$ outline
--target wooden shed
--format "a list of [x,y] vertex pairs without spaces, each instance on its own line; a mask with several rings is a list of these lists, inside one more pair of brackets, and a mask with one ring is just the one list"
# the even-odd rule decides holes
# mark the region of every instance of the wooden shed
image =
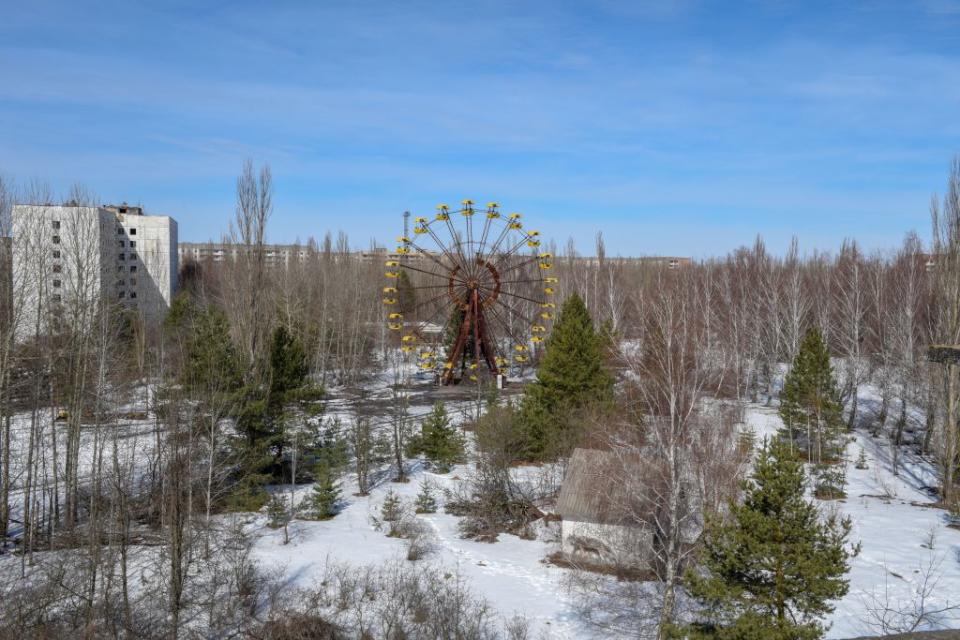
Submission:
[[613,452],[600,450],[577,448],[573,453],[568,463],[556,509],[562,517],[561,526],[562,552],[570,561],[642,569],[650,568],[652,529],[642,511],[642,502],[630,482],[625,481],[622,472],[625,463]]

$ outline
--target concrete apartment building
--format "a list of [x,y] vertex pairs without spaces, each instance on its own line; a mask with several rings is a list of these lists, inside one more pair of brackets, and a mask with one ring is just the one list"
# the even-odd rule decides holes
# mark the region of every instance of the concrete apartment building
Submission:
[[82,317],[84,309],[93,307],[97,300],[111,301],[141,312],[148,322],[162,320],[176,290],[178,263],[176,221],[167,216],[144,215],[142,208],[124,204],[115,206],[31,205],[14,205],[12,215],[12,301],[20,311],[17,320],[17,335],[30,335],[39,327],[44,330],[56,317]]
[[[193,243],[185,242],[178,245],[180,263],[189,261],[202,262],[221,262],[235,260],[237,256],[248,250],[245,246],[227,243]],[[265,244],[263,247],[265,263],[269,266],[288,266],[296,262],[305,263],[311,255],[316,255],[318,251],[309,245],[289,244]],[[637,264],[659,268],[676,269],[692,266],[692,258],[677,256],[643,256],[641,257],[608,257],[607,262],[625,264]],[[400,255],[384,247],[374,247],[368,250],[351,252],[349,256],[364,261],[380,261],[400,259]],[[573,261],[595,267],[599,264],[599,258],[588,256],[576,256]],[[415,252],[405,256],[406,260],[415,264],[428,258],[422,254]],[[439,255],[431,251],[432,256]],[[333,253],[337,257],[343,254]]]
[[[177,245],[181,264],[188,261],[203,262],[209,261],[216,262],[232,261],[249,249],[244,245],[225,243],[197,243],[185,242]],[[289,266],[294,263],[305,263],[312,256],[322,255],[309,245],[291,244],[263,244],[264,259],[267,266]],[[367,261],[377,261],[400,258],[398,254],[380,246],[369,250],[349,253],[349,257]],[[415,252],[405,258],[414,263],[422,261],[424,256]],[[334,258],[344,255],[334,251]]]
[[[221,262],[234,259],[248,249],[244,245],[225,243],[191,243],[185,242],[178,245],[178,253],[181,263],[190,260],[197,262],[202,262],[210,260],[214,262]],[[282,265],[287,266],[292,262],[305,262],[312,251],[306,245],[285,245],[269,244],[263,246],[265,262],[269,265]]]

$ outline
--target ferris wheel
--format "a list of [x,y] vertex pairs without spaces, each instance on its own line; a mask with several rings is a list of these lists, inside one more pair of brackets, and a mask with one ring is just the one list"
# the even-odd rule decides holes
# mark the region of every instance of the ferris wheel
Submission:
[[399,236],[397,249],[386,261],[388,285],[382,289],[388,327],[396,339],[396,346],[416,362],[421,371],[433,373],[443,385],[488,375],[518,375],[536,359],[538,347],[544,340],[554,319],[557,277],[551,276],[552,255],[542,250],[539,232],[524,229],[521,213],[502,214],[497,202],[477,210],[472,200],[464,200],[457,211],[441,203],[432,217],[417,217],[410,235]]

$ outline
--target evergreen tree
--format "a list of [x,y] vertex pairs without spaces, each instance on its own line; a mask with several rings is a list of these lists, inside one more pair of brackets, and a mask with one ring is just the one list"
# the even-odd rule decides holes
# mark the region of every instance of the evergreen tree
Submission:
[[287,329],[286,325],[279,325],[273,333],[270,356],[270,383],[269,403],[272,411],[279,411],[284,404],[296,398],[296,394],[308,386],[307,380],[308,368],[305,350],[300,340]]
[[421,490],[418,494],[415,503],[415,512],[419,514],[426,513],[435,513],[437,510],[437,505],[431,485],[427,483],[423,483]]
[[[269,383],[266,387],[248,386],[241,391],[242,399],[236,420],[240,431],[245,435],[249,448],[262,452],[271,452],[268,472],[275,477],[280,477],[283,464],[283,453],[288,437],[301,437],[304,431],[313,431],[311,422],[321,410],[316,401],[322,397],[323,389],[309,381],[306,352],[301,341],[284,326],[280,325],[273,331],[269,361]],[[287,426],[295,420],[300,423],[288,431]],[[310,452],[298,447],[299,454],[305,454]]]
[[316,482],[313,488],[313,492],[310,497],[310,510],[314,517],[321,520],[330,519],[336,515],[341,495],[339,483],[335,481],[333,472],[325,466],[319,466],[316,471]]
[[840,452],[841,442],[841,405],[828,349],[818,329],[811,329],[804,337],[780,395],[780,415],[784,422],[786,437],[805,451],[809,461],[818,463],[836,459]]
[[406,269],[400,269],[396,284],[398,305],[398,312],[405,314],[409,314],[413,312],[417,305],[416,291],[413,286]]
[[285,498],[279,494],[274,494],[269,499],[267,504],[268,526],[274,529],[282,527],[286,524],[288,516],[287,504]]
[[407,454],[411,456],[422,454],[442,473],[448,472],[452,466],[463,459],[465,448],[464,438],[452,423],[442,402],[438,401],[422,422],[420,434],[410,439]]
[[208,396],[234,393],[240,388],[242,381],[239,359],[229,333],[229,323],[224,313],[212,306],[195,312],[187,344],[187,352],[182,377],[183,384],[192,394],[202,400],[209,399]]
[[868,469],[868,463],[865,451],[861,446],[859,453],[855,466],[858,470],[864,470]]
[[613,380],[604,367],[604,338],[596,332],[590,314],[578,294],[573,294],[565,302],[546,344],[546,350],[537,372],[537,379],[526,388],[520,414],[520,425],[523,431],[524,446],[521,454],[529,459],[543,459],[553,457],[572,444],[574,413],[592,404],[605,404],[613,399]]
[[398,494],[391,489],[387,493],[381,507],[381,519],[385,522],[391,523],[399,521],[403,515],[403,504]]
[[682,630],[681,637],[735,639],[808,640],[821,637],[825,630],[819,619],[833,610],[832,602],[848,592],[849,559],[858,552],[858,546],[850,548],[846,545],[852,521],[831,516],[822,519],[815,505],[804,498],[806,480],[802,463],[790,451],[785,443],[776,440],[771,446],[765,443],[757,459],[751,479],[746,483],[744,504],[731,504],[728,522],[722,522],[717,518],[707,519],[703,557],[706,575],[691,571],[686,579],[689,593],[700,601],[709,617]]

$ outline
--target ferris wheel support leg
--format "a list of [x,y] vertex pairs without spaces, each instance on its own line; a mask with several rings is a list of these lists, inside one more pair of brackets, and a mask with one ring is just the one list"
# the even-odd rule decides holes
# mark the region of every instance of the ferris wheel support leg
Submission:
[[470,334],[472,315],[469,311],[465,311],[458,336],[449,357],[447,361],[453,365],[446,370],[443,376],[443,384],[448,385],[453,382],[456,363],[465,349],[467,340]]
[[481,315],[479,300],[479,291],[474,288],[471,298],[471,305],[474,318],[473,329],[474,353],[474,367],[477,366],[481,353],[480,324]]
[[490,372],[495,376],[499,374],[499,369],[496,363],[495,354],[492,349],[487,335],[485,319],[481,312],[478,316],[477,324],[480,346],[480,352],[483,356]]

